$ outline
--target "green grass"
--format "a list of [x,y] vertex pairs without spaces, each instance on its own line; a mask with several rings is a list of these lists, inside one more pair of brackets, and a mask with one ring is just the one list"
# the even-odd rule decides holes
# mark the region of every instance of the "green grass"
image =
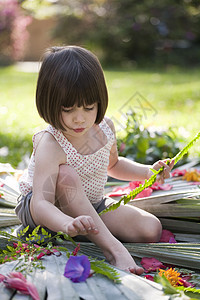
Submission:
[[[146,126],[152,125],[164,127],[175,126],[179,131],[184,133],[186,143],[199,131],[200,93],[200,68],[186,70],[175,68],[170,68],[165,71],[141,70],[134,69],[132,70],[111,70],[109,69],[105,70],[105,74],[109,95],[109,103],[107,115],[113,119],[116,124],[118,133],[119,126],[118,122],[123,122],[122,114],[130,107],[143,116],[141,122]],[[30,138],[34,132],[46,126],[43,120],[38,116],[34,101],[35,97],[35,89],[37,78],[37,73],[26,73],[18,71],[13,65],[12,67],[0,68],[0,118],[1,122],[0,137],[0,149],[3,145],[8,145],[11,139],[14,148],[15,143],[22,143],[25,141],[24,147],[30,151]],[[197,152],[200,153],[200,148],[197,144],[193,153]],[[2,162],[10,157],[0,158]],[[130,99],[129,103],[126,102]],[[122,107],[126,104],[126,107]],[[187,131],[186,133],[183,128]]]

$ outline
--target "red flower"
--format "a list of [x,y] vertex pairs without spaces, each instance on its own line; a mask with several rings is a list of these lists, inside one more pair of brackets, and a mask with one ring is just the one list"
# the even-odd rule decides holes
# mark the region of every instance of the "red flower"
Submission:
[[46,253],[42,252],[38,255],[37,254],[37,259],[41,259],[45,254]]
[[191,283],[182,278],[180,278],[179,281],[180,285],[184,286],[185,287],[193,287],[195,286]]
[[78,252],[80,249],[80,243],[79,243],[72,253],[74,257],[75,256],[76,256]]
[[57,249],[52,249],[51,251],[48,249],[44,249],[46,248],[42,249],[44,251],[42,252],[38,255],[37,254],[37,259],[41,259],[44,255],[51,255],[51,254],[55,255],[55,253],[57,253],[56,256],[60,256],[61,255],[61,251],[60,253]]
[[154,277],[151,275],[146,275],[143,277],[151,281],[154,281]]
[[150,272],[156,271],[161,268],[166,268],[162,263],[155,258],[153,258],[143,257],[141,261],[141,264],[147,273]]

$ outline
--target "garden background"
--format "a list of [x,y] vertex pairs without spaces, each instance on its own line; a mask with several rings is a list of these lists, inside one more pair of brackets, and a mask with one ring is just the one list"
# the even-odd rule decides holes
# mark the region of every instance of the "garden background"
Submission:
[[[112,118],[116,126],[120,154],[131,157],[138,161],[150,163],[158,158],[171,157],[199,131],[198,116],[200,109],[200,30],[200,6],[199,1],[189,0],[180,0],[175,2],[171,0],[154,1],[116,0],[76,1],[64,0],[0,0],[0,125],[0,162],[10,162],[14,167],[25,168],[32,149],[31,138],[34,132],[47,126],[38,116],[35,105],[35,89],[40,58],[45,48],[52,45],[74,44],[86,47],[95,53],[99,57],[104,69],[110,100],[107,115]],[[200,148],[197,144],[191,151],[191,157],[200,156]],[[36,64],[27,64],[29,60],[34,60]]]

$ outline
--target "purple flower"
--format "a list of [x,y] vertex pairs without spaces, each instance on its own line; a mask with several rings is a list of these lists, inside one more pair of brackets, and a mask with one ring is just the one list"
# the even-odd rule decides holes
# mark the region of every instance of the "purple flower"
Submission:
[[83,255],[79,256],[70,256],[70,257],[67,262],[65,268],[64,276],[70,279],[74,282],[82,282],[86,280],[89,277],[90,273],[90,263],[87,256]]

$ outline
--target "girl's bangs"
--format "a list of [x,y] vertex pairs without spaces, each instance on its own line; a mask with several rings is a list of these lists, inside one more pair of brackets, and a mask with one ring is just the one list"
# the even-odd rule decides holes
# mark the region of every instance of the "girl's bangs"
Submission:
[[99,103],[100,101],[99,89],[98,88],[97,83],[94,77],[90,75],[89,77],[87,73],[82,76],[81,75],[83,74],[79,74],[79,77],[74,84],[72,84],[65,89],[65,92],[62,98],[62,106],[67,107],[73,107],[75,104],[79,107],[83,106],[83,107],[94,104],[95,102]]

